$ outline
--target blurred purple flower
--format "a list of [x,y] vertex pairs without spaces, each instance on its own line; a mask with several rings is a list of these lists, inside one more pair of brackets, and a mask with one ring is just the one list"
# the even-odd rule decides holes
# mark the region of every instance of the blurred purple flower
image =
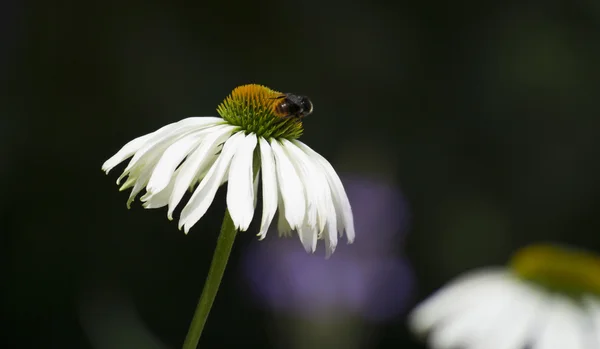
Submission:
[[407,205],[397,187],[380,182],[361,178],[345,177],[343,181],[353,208],[357,237],[354,244],[340,246],[329,260],[324,259],[324,251],[318,249],[314,255],[307,255],[301,245],[294,239],[267,238],[264,242],[252,244],[246,256],[245,271],[253,292],[261,303],[278,311],[292,312],[308,316],[318,316],[324,312],[340,309],[358,314],[371,321],[382,321],[399,314],[407,304],[413,288],[413,274],[407,262],[394,249],[400,245],[408,223]]

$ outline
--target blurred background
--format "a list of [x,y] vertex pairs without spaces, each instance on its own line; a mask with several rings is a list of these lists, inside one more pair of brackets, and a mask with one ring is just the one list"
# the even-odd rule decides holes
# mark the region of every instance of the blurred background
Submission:
[[308,257],[297,238],[281,239],[272,231],[262,243],[255,238],[256,224],[239,236],[199,348],[425,348],[406,331],[405,315],[420,300],[461,272],[481,266],[504,263],[515,249],[539,240],[567,243],[599,252],[600,168],[600,124],[598,96],[600,89],[600,2],[593,0],[570,1],[450,2],[273,0],[222,2],[100,2],[4,0],[0,5],[0,173],[3,284],[2,306],[6,324],[2,338],[4,348],[180,348],[206,276],[225,206],[223,189],[208,213],[186,237],[166,216],[166,210],[144,210],[138,201],[127,211],[125,204],[128,193],[119,192],[115,182],[120,166],[108,177],[99,169],[104,161],[131,139],[188,116],[216,115],[216,107],[238,84],[259,83],[280,91],[310,95],[316,110],[305,122],[303,141],[330,160],[343,179],[356,215],[357,237],[353,246],[342,243],[327,262],[322,249]]

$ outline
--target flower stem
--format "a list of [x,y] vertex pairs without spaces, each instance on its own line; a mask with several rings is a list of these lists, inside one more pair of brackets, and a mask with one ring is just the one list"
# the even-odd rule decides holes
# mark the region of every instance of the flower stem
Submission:
[[205,324],[218,290],[231,252],[237,231],[227,209],[226,211],[209,271],[204,286],[203,290],[183,345],[183,349],[196,349]]

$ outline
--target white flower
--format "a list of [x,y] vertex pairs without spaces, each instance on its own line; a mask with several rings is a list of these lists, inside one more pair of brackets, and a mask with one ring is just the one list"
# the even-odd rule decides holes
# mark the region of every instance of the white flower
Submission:
[[[409,325],[414,332],[420,335],[428,334],[428,344],[435,349],[465,348],[470,349],[600,349],[600,300],[597,296],[599,289],[598,261],[587,257],[585,261],[569,252],[552,248],[535,246],[521,252],[512,268],[493,268],[474,271],[455,280],[415,308],[409,317]],[[583,276],[594,268],[595,274]]]
[[339,177],[328,161],[303,143],[286,135],[299,135],[301,131],[300,121],[286,119],[279,122],[271,116],[269,104],[250,116],[231,114],[252,106],[253,99],[268,103],[274,103],[268,96],[278,94],[259,85],[246,85],[236,89],[219,111],[225,117],[191,117],[165,126],[154,132],[135,139],[128,143],[101,167],[107,173],[121,162],[133,156],[117,183],[128,176],[121,190],[133,187],[127,203],[127,207],[145,187],[146,192],[141,198],[144,208],[158,208],[167,206],[169,220],[187,190],[197,186],[180,213],[179,226],[187,233],[193,225],[201,219],[211,204],[219,187],[227,182],[227,206],[232,220],[239,231],[246,231],[252,221],[256,205],[258,182],[262,178],[262,215],[258,237],[264,238],[277,210],[279,232],[284,235],[296,230],[307,252],[315,252],[318,239],[324,239],[328,256],[334,251],[338,238],[345,230],[349,243],[354,240],[354,225],[350,204]]

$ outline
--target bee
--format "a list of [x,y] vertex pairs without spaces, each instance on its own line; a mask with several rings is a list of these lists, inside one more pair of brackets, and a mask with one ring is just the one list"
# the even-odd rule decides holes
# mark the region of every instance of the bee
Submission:
[[287,118],[288,117],[295,117],[299,119],[303,118],[309,115],[313,112],[313,105],[309,98],[305,96],[296,95],[291,93],[286,93],[280,96],[272,98],[275,99],[281,99],[281,101],[275,105],[275,112],[278,116]]

